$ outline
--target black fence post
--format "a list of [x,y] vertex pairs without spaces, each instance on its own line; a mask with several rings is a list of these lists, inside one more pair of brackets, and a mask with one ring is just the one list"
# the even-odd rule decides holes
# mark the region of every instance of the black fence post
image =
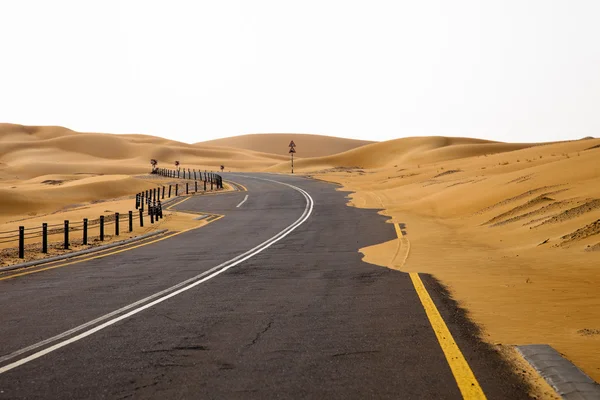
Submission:
[[166,198],[165,197],[165,186],[163,186],[162,189],[162,199]]
[[69,222],[70,221],[66,220],[64,222],[64,249],[69,249]]
[[207,183],[205,179],[203,183],[204,183],[204,190],[206,193],[207,187]]
[[177,198],[178,194],[178,184],[176,184],[175,187],[175,195]]
[[211,186],[211,191],[213,191],[213,179],[210,180]]
[[25,227],[23,226],[19,226],[19,248],[18,252],[19,254],[19,258],[23,259],[24,257],[24,241]]
[[129,232],[132,232],[133,230],[133,211],[129,211]]
[[139,214],[140,227],[143,227],[144,226],[143,221],[143,211],[141,210],[140,209]]
[[150,223],[153,224],[154,222],[154,210],[152,207],[150,210]]
[[193,172],[194,170],[194,180],[198,179],[196,177],[196,171],[194,168]]
[[169,184],[169,189],[168,196],[170,199],[171,195],[171,184]]
[[189,194],[189,189],[188,182],[186,182],[186,195]]
[[83,220],[83,244],[86,245],[88,244],[88,220],[89,219],[85,218]]
[[47,223],[43,223],[42,226],[42,253],[47,253],[47,229],[48,225]]
[[136,194],[136,204],[135,202],[136,206],[136,209],[140,208],[139,207],[139,194],[140,193]]
[[99,226],[100,232],[100,241],[104,241],[104,215],[100,216],[100,228]]
[[163,218],[162,205],[160,201],[158,204],[158,212],[161,219]]
[[152,197],[153,201],[156,201],[156,188],[153,188],[152,191]]
[[119,218],[120,216],[118,212],[116,213],[115,214],[115,236],[119,236]]
[[195,181],[195,193],[199,192],[198,191],[198,183],[199,182]]

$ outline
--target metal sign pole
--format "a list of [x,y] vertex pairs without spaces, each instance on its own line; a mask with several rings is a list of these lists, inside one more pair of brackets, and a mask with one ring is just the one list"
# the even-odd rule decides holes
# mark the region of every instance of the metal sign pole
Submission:
[[293,165],[294,157],[294,153],[296,152],[295,148],[296,146],[293,140],[292,140],[289,145],[288,147],[290,147],[289,153],[291,154],[291,172],[293,175],[294,171],[294,163]]

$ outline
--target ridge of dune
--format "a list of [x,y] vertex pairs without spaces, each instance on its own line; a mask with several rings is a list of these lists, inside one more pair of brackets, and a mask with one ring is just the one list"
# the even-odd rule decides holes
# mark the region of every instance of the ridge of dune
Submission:
[[288,155],[290,141],[293,140],[297,146],[295,156],[299,158],[327,156],[343,152],[375,142],[369,141],[336,137],[324,135],[289,133],[256,133],[211,140],[196,143],[196,145],[212,145],[225,147],[242,149],[286,156]]
[[172,166],[175,160],[180,161],[182,167],[211,170],[217,170],[221,164],[232,170],[258,170],[283,161],[288,157],[252,151],[208,145],[194,145],[148,135],[134,134],[114,134],[77,132],[66,128],[53,126],[28,126],[13,124],[0,124],[0,183],[9,181],[26,179],[49,174],[135,174],[148,172],[150,159],[157,159],[160,166]]
[[[448,160],[487,154],[492,154],[517,150],[533,146],[535,144],[515,144],[468,138],[433,136],[431,137],[410,137],[374,143],[329,156],[300,159],[295,162],[295,169],[299,171],[344,167],[379,168],[404,162],[419,162],[423,163]],[[268,167],[267,171],[280,172],[286,171],[290,168],[287,162]]]
[[185,168],[216,171],[223,164],[227,170],[261,170],[271,165],[284,161],[288,157],[245,150],[207,145],[193,145],[148,135],[128,134],[84,133],[57,126],[28,126],[13,124],[0,124],[0,197],[2,201],[0,220],[7,221],[24,214],[28,215],[59,210],[73,204],[114,198],[133,194],[152,185],[133,176],[150,172],[150,159],[157,159],[160,167],[173,167],[176,160]]

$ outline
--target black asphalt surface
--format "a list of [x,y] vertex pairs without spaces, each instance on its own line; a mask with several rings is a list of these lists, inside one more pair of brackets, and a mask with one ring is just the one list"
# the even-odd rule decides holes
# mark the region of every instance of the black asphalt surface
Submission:
[[[396,238],[394,227],[375,211],[346,207],[346,194],[323,182],[293,176],[223,174],[225,178],[243,184],[249,191],[209,196],[196,196],[178,205],[175,209],[226,215],[211,224],[153,244],[106,257],[0,282],[0,368],[101,325],[105,320],[9,359],[11,354],[166,289],[232,259],[277,235],[300,218],[308,203],[303,195],[292,188],[266,179],[290,183],[307,191],[315,202],[311,216],[293,232],[265,250],[194,287],[82,338],[0,374],[0,398],[116,399],[331,398],[459,399],[461,394],[408,275],[362,262],[357,249]],[[476,339],[477,330],[433,278],[423,277],[424,282],[489,399],[527,399],[527,388],[493,350]],[[248,195],[246,203],[235,207]]]

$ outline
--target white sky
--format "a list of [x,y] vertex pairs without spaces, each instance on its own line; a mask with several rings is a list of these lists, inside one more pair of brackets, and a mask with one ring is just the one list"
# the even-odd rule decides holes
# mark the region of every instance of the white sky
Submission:
[[0,121],[34,125],[60,125],[83,131],[153,134],[187,142],[257,132],[301,132],[377,140],[419,135],[469,136],[506,141],[547,141],[600,135],[600,1],[596,0],[451,0],[362,1],[304,0],[118,1],[0,0]]

